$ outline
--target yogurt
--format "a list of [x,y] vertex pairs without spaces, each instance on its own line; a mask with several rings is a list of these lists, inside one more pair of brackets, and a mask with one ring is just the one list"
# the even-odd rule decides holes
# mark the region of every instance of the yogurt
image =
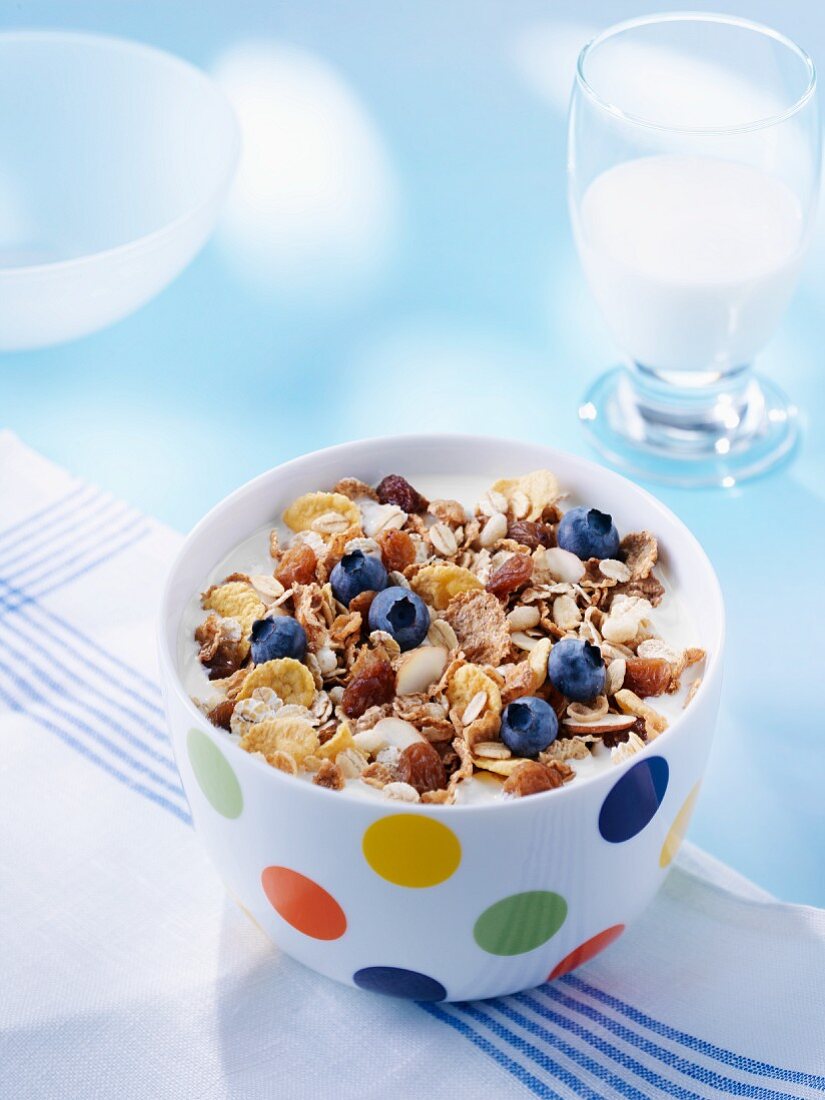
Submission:
[[[192,595],[180,625],[178,637],[178,670],[186,691],[197,702],[210,706],[220,699],[215,687],[209,680],[207,670],[198,659],[198,646],[194,639],[194,630],[206,618],[199,592]],[[284,501],[272,523],[248,536],[204,578],[203,589],[222,582],[231,573],[272,574],[273,563],[269,553],[270,530],[274,527],[278,532],[281,545],[287,545],[293,534],[280,521],[280,511],[289,501]],[[696,644],[698,636],[693,620],[686,606],[658,566],[655,573],[665,589],[665,596],[649,617],[652,629],[676,651]],[[489,487],[487,478],[439,476],[411,476],[410,481],[429,499],[449,498],[459,500],[470,513]],[[489,773],[476,772],[473,777],[458,785],[455,804],[477,804],[501,797],[502,779]],[[611,768],[614,762],[609,749],[598,742],[587,758],[567,760],[579,782]],[[656,697],[650,702],[671,724],[682,712],[690,686],[697,674],[693,668],[683,674],[681,688],[675,694]],[[346,781],[346,793],[362,798],[383,800],[383,792],[356,778]],[[312,773],[300,771],[296,778],[302,781],[312,781]],[[571,507],[579,502],[567,499],[566,506]],[[560,728],[559,738],[565,734]]]

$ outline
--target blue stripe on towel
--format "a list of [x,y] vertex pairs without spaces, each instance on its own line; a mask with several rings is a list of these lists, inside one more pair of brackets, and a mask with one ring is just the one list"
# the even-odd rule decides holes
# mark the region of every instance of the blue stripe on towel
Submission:
[[[697,1100],[697,1094],[661,1075],[655,1068],[640,1062],[598,1035],[565,1016],[551,1010],[537,998],[536,994],[552,998],[554,992],[551,986],[540,986],[534,992],[517,994],[513,999],[530,1008],[550,1023],[588,1042],[593,1048],[639,1077],[642,1081],[679,1100]],[[716,1094],[747,1097],[751,1100],[798,1100],[790,1094],[722,1076],[695,1062],[678,1057],[628,1029],[623,1029],[619,1037],[647,1055],[660,1061]],[[595,1021],[606,1027],[604,1020]]]
[[[0,618],[15,611],[18,607],[35,602],[43,597],[56,591],[115,557],[127,549],[139,542],[149,534],[151,529],[147,526],[128,539],[120,543],[73,573],[55,580],[47,586],[34,593],[10,585],[0,577],[0,584],[6,585],[7,591],[6,596],[0,596]],[[17,598],[12,602],[9,595],[13,595]]]
[[[104,540],[93,547],[87,547],[60,561],[51,561],[50,567],[34,578],[26,580],[21,588],[26,592],[28,597],[39,597],[87,573],[134,542],[134,538],[119,545],[118,549],[108,551],[103,555],[88,561],[84,561],[88,555],[118,537],[126,534],[142,524],[142,535],[148,534],[149,526],[141,516],[136,515],[116,530],[107,533]],[[78,569],[54,582],[53,578],[68,566],[73,565],[78,562],[84,562]],[[15,587],[16,574],[4,575],[0,578],[7,587]],[[11,606],[7,595],[0,600],[0,605]],[[50,555],[35,564],[40,565],[54,555]],[[42,586],[47,580],[49,584]]]
[[[17,614],[12,629],[0,619],[0,639],[3,647],[9,648],[8,636],[22,642],[29,654],[37,654],[42,660],[42,666],[51,674],[66,680],[69,686],[57,682],[54,689],[62,692],[77,687],[83,689],[85,699],[93,695],[100,702],[123,715],[137,727],[151,735],[153,739],[165,746],[169,746],[169,736],[165,722],[151,719],[118,699],[111,691],[112,687],[145,704],[143,697],[124,687],[107,675],[102,675],[99,669],[86,658],[61,642],[56,645],[52,638],[43,634],[30,618]],[[67,664],[65,658],[68,653],[81,667],[96,675],[106,687],[103,687],[80,674],[77,669]],[[154,705],[148,705],[147,710],[155,711]]]
[[[95,493],[75,508],[61,516],[52,517],[36,531],[29,532],[6,547],[0,543],[0,570],[9,577],[9,567],[22,559],[28,558],[36,551],[47,545],[58,545],[67,537],[82,528],[91,520],[110,508],[115,507],[119,515],[130,509],[111,495]],[[91,505],[96,505],[90,510],[86,510]],[[17,551],[9,555],[8,550]]]
[[560,983],[591,997],[658,1035],[671,1041],[677,1042],[706,1057],[722,1062],[725,1066],[759,1076],[768,1076],[784,1081],[825,1092],[825,1076],[806,1073],[785,1068],[737,1054],[670,1026],[649,1016],[632,1006],[586,982],[578,974],[560,978]]
[[[21,676],[18,671],[0,660],[0,670],[15,687],[26,702],[20,704],[16,709],[33,714],[33,706],[42,706],[65,726],[73,726],[77,731],[95,742],[98,746],[140,775],[142,779],[151,781],[156,787],[183,800],[183,792],[179,782],[172,782],[131,754],[120,745],[73,713],[60,707],[54,699],[49,699],[40,693],[35,685]],[[10,692],[7,688],[4,693],[5,698],[10,698]],[[38,713],[33,715],[38,722],[42,719]]]
[[[486,1002],[462,1002],[455,1006],[457,1010],[468,1015],[485,1026],[498,1038],[520,1053],[526,1056],[540,1068],[557,1078],[585,1100],[603,1100],[603,1093],[595,1091],[579,1078],[548,1055],[547,1051],[526,1040],[497,1021],[486,1009],[491,1006],[501,1011],[505,1000],[499,998]],[[643,1094],[634,1089],[618,1076],[605,1071],[585,1053],[577,1050],[542,1029],[534,1029],[541,1032],[541,1038],[568,1058],[595,1075],[609,1080],[618,1094],[631,1100],[646,1100]],[[503,1015],[519,1026],[523,1026],[520,1014],[503,1010]]]
[[[168,739],[161,749],[143,739],[139,733],[128,726],[117,722],[112,714],[102,710],[92,702],[88,694],[80,694],[55,680],[50,665],[37,665],[21,650],[13,646],[5,639],[3,643],[3,654],[12,658],[16,669],[25,669],[33,674],[34,691],[39,692],[39,702],[57,706],[61,701],[70,704],[100,721],[105,728],[164,768],[177,780],[178,774]],[[21,677],[21,685],[25,682]]]
[[[47,523],[51,523],[56,513],[60,514],[64,505],[69,502],[73,501],[73,506],[69,511],[69,515],[86,503],[79,504],[77,500],[78,496],[87,491],[91,493],[90,499],[94,499],[101,491],[85,483],[81,482],[63,496],[23,518],[8,526],[0,529],[0,546],[6,548],[17,545],[29,536],[25,536],[21,539],[15,540],[9,545],[6,541],[11,534],[22,530],[43,517],[51,515]],[[38,528],[39,534],[45,524]]]
[[[64,743],[76,751],[91,763],[131,790],[164,809],[188,825],[193,824],[190,813],[179,805],[121,771],[81,742],[59,724],[39,715],[36,719],[37,723],[50,731]],[[0,685],[0,695],[10,710],[22,714],[26,713],[26,709],[12,697]]]
[[470,1041],[533,1093],[544,1100],[562,1100],[561,1096],[548,1085],[540,1080],[502,1050],[479,1033],[465,1021],[456,1017],[444,1007],[431,1002],[419,1004],[423,1010],[451,1027]]
[[[63,635],[60,639],[61,646],[92,668],[102,672],[101,667],[91,663],[91,659],[81,656],[80,649],[71,647],[65,636],[75,639],[78,646],[86,649],[104,662],[131,676],[137,684],[141,685],[147,694],[141,695],[136,689],[130,689],[117,682],[121,690],[146,706],[160,717],[164,717],[164,711],[158,702],[152,700],[151,696],[160,697],[161,692],[158,684],[151,680],[138,670],[113,654],[52,610],[39,603],[35,598],[26,597],[22,591],[14,589],[15,594],[20,598],[18,604],[11,609],[9,616],[25,618],[36,626],[44,623],[50,627],[55,628]],[[40,624],[36,623],[31,614],[32,612],[41,620]]]

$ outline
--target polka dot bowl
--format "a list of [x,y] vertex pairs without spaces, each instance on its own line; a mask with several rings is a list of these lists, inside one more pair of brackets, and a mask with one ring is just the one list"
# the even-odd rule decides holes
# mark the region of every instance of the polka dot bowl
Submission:
[[[609,946],[649,903],[662,882],[688,824],[709,751],[720,692],[724,613],[718,581],[699,543],[670,511],[634,484],[590,462],[538,445],[469,436],[438,435],[362,441],[311,454],[267,472],[220,503],[189,535],[171,571],[160,616],[160,663],[175,754],[197,831],[230,893],[283,951],[330,978],[386,994],[422,1000],[468,1000],[520,991],[570,971]],[[295,496],[351,474],[373,483],[386,473],[497,477],[543,466],[553,469],[573,498],[611,509],[621,530],[651,529],[659,536],[665,571],[692,611],[708,658],[702,685],[687,710],[641,755],[561,789],[525,798],[461,806],[409,805],[329,791],[284,774],[249,756],[208,723],[186,694],[176,668],[177,636],[185,605],[217,563],[253,530],[273,520]]]

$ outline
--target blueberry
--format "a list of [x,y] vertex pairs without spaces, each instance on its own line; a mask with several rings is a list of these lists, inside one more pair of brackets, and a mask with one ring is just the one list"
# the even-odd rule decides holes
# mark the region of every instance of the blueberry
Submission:
[[251,641],[251,652],[253,663],[258,664],[271,660],[286,657],[301,660],[305,653],[307,641],[304,629],[294,618],[284,615],[269,619],[258,620],[253,623],[250,637]]
[[331,572],[330,581],[334,595],[341,603],[348,605],[353,598],[365,591],[379,591],[385,588],[387,583],[387,572],[379,557],[372,555],[366,555],[362,550],[356,550],[344,555]]
[[368,620],[370,631],[381,630],[390,634],[398,644],[402,651],[414,648],[424,640],[429,629],[430,621],[428,609],[423,600],[413,592],[401,586],[391,586],[378,593],[373,600],[369,610]]
[[584,561],[590,558],[615,558],[619,550],[620,538],[611,516],[594,509],[576,507],[566,511],[557,528],[557,543],[559,547],[574,554]]
[[569,699],[577,702],[588,703],[604,692],[605,680],[605,669],[599,648],[585,641],[572,638],[564,638],[553,646],[548,661],[548,675],[551,682],[558,691]]
[[505,745],[518,757],[534,757],[547,748],[556,738],[558,731],[558,720],[553,708],[543,699],[536,697],[522,697],[508,704],[503,710],[500,731],[500,736]]

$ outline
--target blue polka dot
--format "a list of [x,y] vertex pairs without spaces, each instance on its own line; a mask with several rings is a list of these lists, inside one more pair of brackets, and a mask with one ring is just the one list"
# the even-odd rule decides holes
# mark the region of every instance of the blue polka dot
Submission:
[[619,779],[608,794],[602,806],[599,818],[599,829],[603,838],[610,843],[619,843],[631,839],[643,830],[653,818],[661,804],[668,786],[669,772],[667,761],[658,755],[641,760]]
[[440,982],[424,974],[411,970],[386,966],[375,966],[361,969],[354,974],[353,979],[356,985],[364,989],[395,997],[421,1001],[440,1001],[446,998],[446,990]]

